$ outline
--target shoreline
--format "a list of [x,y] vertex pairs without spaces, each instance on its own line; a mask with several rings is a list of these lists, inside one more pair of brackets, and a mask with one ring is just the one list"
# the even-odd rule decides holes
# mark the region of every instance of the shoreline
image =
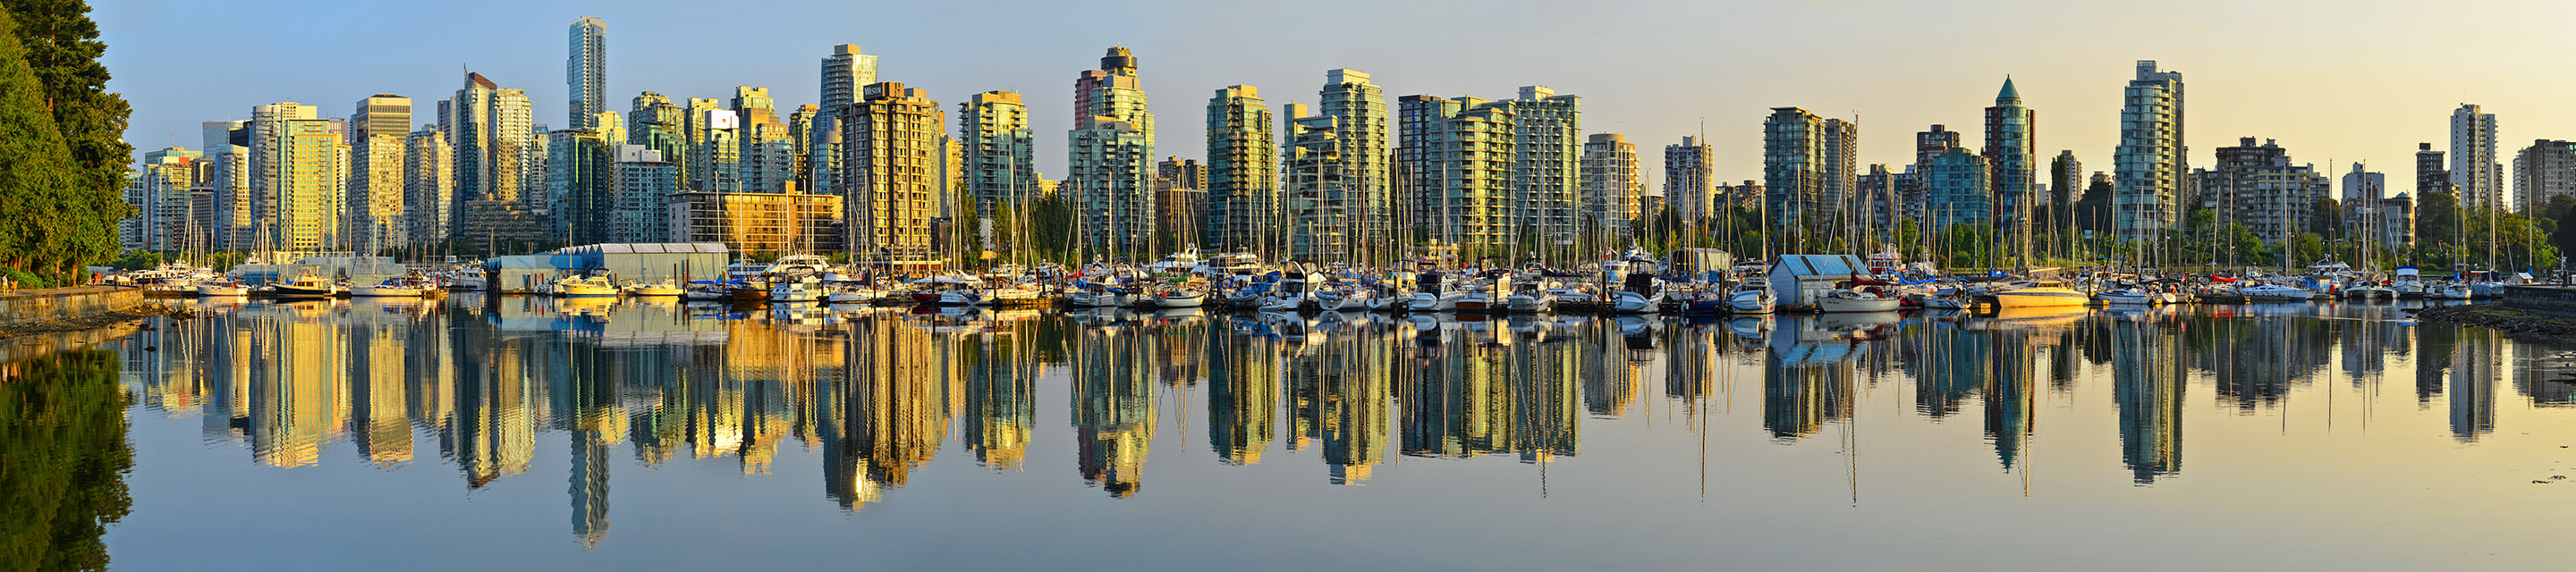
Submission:
[[2512,308],[2500,303],[2484,303],[2465,305],[2428,307],[2408,310],[2419,320],[2489,328],[2507,333],[2576,339],[2576,317]]

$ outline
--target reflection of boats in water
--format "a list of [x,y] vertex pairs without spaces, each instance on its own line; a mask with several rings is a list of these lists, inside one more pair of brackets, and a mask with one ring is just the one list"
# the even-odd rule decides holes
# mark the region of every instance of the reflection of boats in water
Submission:
[[2086,316],[2090,311],[2080,306],[2032,306],[2028,307],[2006,307],[1998,309],[1991,316],[1993,320],[2030,324],[2071,324]]
[[1764,339],[1776,326],[1777,317],[1768,315],[1740,317],[1727,321],[1726,328],[1735,335],[1743,338],[1757,340]]

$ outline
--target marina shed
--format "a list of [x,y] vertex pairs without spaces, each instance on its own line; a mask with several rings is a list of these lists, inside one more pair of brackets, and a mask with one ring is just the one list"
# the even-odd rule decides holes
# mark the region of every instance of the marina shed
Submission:
[[1781,255],[1770,265],[1769,285],[1781,307],[1805,307],[1814,305],[1822,295],[1835,289],[1837,283],[1851,280],[1854,276],[1868,274],[1866,263],[1855,255]]
[[529,293],[542,291],[542,286],[557,277],[572,273],[607,272],[611,279],[620,283],[631,280],[653,281],[670,280],[683,283],[695,280],[724,280],[730,252],[722,243],[604,243],[569,247],[532,255],[494,257],[486,261],[486,272],[492,288],[505,293]]

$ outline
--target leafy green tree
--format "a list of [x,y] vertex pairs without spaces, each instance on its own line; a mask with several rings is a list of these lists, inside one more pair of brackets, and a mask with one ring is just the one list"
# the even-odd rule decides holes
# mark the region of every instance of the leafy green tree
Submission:
[[121,194],[132,149],[122,138],[132,108],[120,95],[105,90],[111,74],[99,60],[106,48],[83,0],[8,0],[4,4],[12,21],[8,35],[16,38],[20,57],[40,87],[41,112],[49,115],[68,154],[63,186],[46,191],[47,218],[34,260],[23,260],[18,267],[68,276],[89,262],[113,258],[120,250],[114,224],[131,213]]
[[130,513],[131,499],[123,477],[134,466],[124,415],[129,399],[117,384],[117,355],[103,350],[84,350],[18,362],[0,380],[0,498],[9,499],[0,505],[0,572],[82,570],[107,570],[110,558],[102,539],[107,527]]
[[113,222],[96,221],[84,226],[78,217],[84,211],[69,204],[86,179],[49,112],[44,88],[17,40],[12,14],[0,14],[0,252],[6,252],[5,259],[8,268],[51,275],[68,269],[62,263],[74,249],[65,235],[80,226],[113,228]]
[[2341,204],[2334,198],[2319,198],[2310,205],[2308,216],[2309,227],[2307,231],[2328,239],[2343,237],[2344,221]]

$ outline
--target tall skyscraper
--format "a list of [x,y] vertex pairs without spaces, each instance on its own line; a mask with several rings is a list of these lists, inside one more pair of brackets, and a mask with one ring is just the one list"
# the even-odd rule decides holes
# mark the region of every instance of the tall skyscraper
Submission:
[[1983,154],[1992,172],[1989,178],[1997,210],[1995,218],[2004,236],[2010,239],[2005,248],[2018,256],[2027,256],[2031,248],[2032,217],[2041,198],[2038,194],[2035,111],[2024,105],[2011,79],[2007,77],[1998,93],[1995,105],[1986,109],[1986,139]]
[[2283,244],[2308,228],[2313,202],[2332,196],[2331,180],[2308,165],[2293,165],[2286,150],[2273,141],[2265,140],[2258,146],[2254,137],[2243,137],[2237,146],[2218,148],[2215,168],[2195,171],[2191,176],[2199,208],[2213,209],[2220,224],[2242,224],[2267,244]]
[[568,125],[572,129],[590,129],[600,127],[595,123],[599,113],[607,110],[605,25],[599,18],[583,16],[569,24],[566,80],[570,99]]
[[1278,150],[1272,126],[1272,114],[1254,86],[1238,85],[1216,90],[1207,105],[1206,155],[1209,169],[1207,241],[1213,249],[1223,252],[1250,251],[1269,257],[1277,257],[1278,217]]
[[2495,115],[2483,112],[2479,105],[2464,103],[2453,112],[2450,123],[2450,180],[2458,188],[2460,205],[2464,207],[2503,208],[2505,203],[2502,167],[2497,161],[2496,134],[2497,128]]
[[1315,262],[1352,260],[1356,245],[1346,211],[1331,206],[1347,200],[1352,193],[1351,176],[1343,167],[1338,118],[1311,113],[1311,108],[1297,103],[1285,107],[1288,146],[1283,156],[1285,171],[1280,211],[1287,224],[1288,260]]
[[989,91],[974,95],[960,104],[958,114],[958,139],[963,152],[966,194],[974,199],[979,216],[993,217],[1002,212],[1016,213],[1035,198],[1037,175],[1034,168],[1034,134],[1028,123],[1027,108],[1020,93],[1004,91]]
[[278,102],[254,107],[247,128],[249,206],[251,211],[252,227],[247,248],[260,249],[282,249],[284,237],[277,233],[282,205],[283,175],[288,140],[286,128],[290,121],[315,119],[318,114],[317,108],[294,102]]
[[738,116],[732,110],[709,107],[701,109],[697,104],[702,98],[692,98],[690,132],[695,139],[692,143],[692,158],[687,171],[693,178],[687,185],[696,190],[724,193],[741,192],[745,190],[741,174],[740,133]]
[[677,164],[667,161],[660,150],[644,145],[627,144],[618,146],[612,170],[610,209],[608,220],[609,241],[629,243],[664,242],[673,241],[668,208],[671,195],[680,192]]
[[276,187],[272,187],[271,232],[279,249],[303,253],[317,252],[341,247],[340,236],[349,148],[344,139],[345,127],[341,121],[317,119],[289,119],[280,124]]
[[444,107],[443,124],[447,126],[455,184],[453,195],[457,202],[449,235],[465,235],[493,243],[534,241],[550,236],[542,222],[531,218],[532,206],[543,206],[543,192],[528,192],[530,180],[543,181],[544,147],[538,139],[529,101],[523,90],[499,88],[496,83],[477,73],[467,72],[464,85]]
[[547,194],[554,235],[562,237],[571,244],[595,244],[609,241],[610,216],[613,206],[614,144],[603,129],[566,129],[551,132],[549,138],[549,161]]
[[1583,213],[1593,228],[1604,229],[1606,236],[1628,238],[1631,223],[1639,214],[1639,203],[1643,191],[1635,145],[1626,141],[1624,135],[1613,133],[1595,133],[1589,135],[1585,143],[1581,163]]
[[233,250],[247,250],[252,248],[254,230],[258,219],[254,216],[253,195],[250,190],[251,175],[249,146],[250,122],[243,120],[202,122],[201,127],[202,154],[205,158],[213,162],[209,176],[213,205],[209,224],[213,234],[207,247]]
[[627,117],[627,138],[625,143],[644,146],[660,152],[663,161],[669,163],[683,184],[688,180],[686,157],[693,151],[687,131],[690,124],[687,110],[657,92],[644,91],[632,99],[631,110]]
[[2176,223],[2179,213],[2183,180],[2188,170],[2188,149],[2185,143],[2185,102],[2183,81],[2180,72],[2160,71],[2154,60],[2136,61],[2135,76],[2125,87],[2119,142],[2115,150],[2114,165],[2116,176],[2113,216],[2114,236],[2123,241],[2151,240]]
[[2051,201],[2059,214],[2059,224],[2065,224],[2066,216],[2071,213],[2073,204],[2080,199],[2086,187],[2084,171],[2081,163],[2071,150],[2061,150],[2061,153],[2051,160],[2049,186],[2052,197]]
[[2386,177],[2384,173],[2366,171],[2366,166],[2361,162],[2352,163],[2351,170],[2342,177],[2343,192],[2339,200],[2343,209],[2348,213],[2375,207],[2381,199],[2386,198]]
[[1812,219],[1821,220],[1832,212],[1815,212],[1806,206],[1820,204],[1825,191],[1826,155],[1824,119],[1799,107],[1779,107],[1765,120],[1764,154],[1765,162],[1764,181],[1767,191],[1763,204],[1770,224],[1788,234],[1790,241],[1782,244],[1789,248],[1799,248],[1801,237],[1808,236]]
[[782,193],[794,179],[793,162],[794,136],[775,113],[775,104],[765,87],[739,86],[732,100],[732,108],[738,120],[737,137],[740,185],[746,192]]
[[1203,244],[1204,237],[1199,234],[1205,227],[1204,220],[1207,203],[1207,166],[1195,160],[1167,157],[1157,164],[1155,186],[1156,226],[1165,238],[1170,239],[1163,248],[1176,249],[1196,247]]
[[136,209],[134,215],[123,220],[130,247],[164,252],[202,248],[203,222],[193,217],[194,182],[203,166],[201,152],[172,147],[146,153],[136,173],[137,181],[127,202]]
[[2444,161],[2444,152],[2432,149],[2430,142],[2419,143],[2419,148],[2415,155],[2416,163],[2416,194],[2421,195],[2437,192],[2450,192],[2454,187]]
[[1394,203],[1391,199],[1392,177],[1389,161],[1389,111],[1382,89],[1373,83],[1368,74],[1350,69],[1327,70],[1326,79],[1319,93],[1321,114],[1335,118],[1334,131],[1338,147],[1336,158],[1346,187],[1336,197],[1316,206],[1333,211],[1341,232],[1359,248],[1350,249],[1351,261],[1388,262],[1400,254],[1384,246],[1394,245]]
[[1929,185],[1933,160],[1950,150],[1963,148],[1962,133],[1947,130],[1945,125],[1933,124],[1928,130],[1916,132],[1915,162],[1907,167],[1896,183],[1896,190],[1900,197],[1902,215],[1912,218],[1922,224],[1921,228],[1929,231],[1932,217],[1926,210],[1930,202]]
[[805,103],[789,114],[787,121],[787,132],[793,135],[787,138],[791,141],[791,179],[800,192],[813,192],[815,187],[812,177],[812,139],[810,135],[814,129],[815,122],[823,116],[819,106]]
[[1857,193],[1855,186],[1858,175],[1859,134],[1856,121],[1825,117],[1822,123],[1820,146],[1822,170],[1821,192],[1802,208],[1806,213],[1822,213],[1828,215],[1820,217],[1811,214],[1810,219],[1818,223],[1831,225],[1838,231],[1859,223],[1844,208],[1851,203]]
[[455,217],[451,149],[443,133],[433,124],[426,124],[407,135],[404,174],[405,212],[408,242],[415,244],[432,244],[447,240]]
[[1068,135],[1068,184],[1072,185],[1080,225],[1093,251],[1126,255],[1144,255],[1155,239],[1152,190],[1155,129],[1139,79],[1137,60],[1125,47],[1111,47],[1101,61],[1100,70],[1086,70],[1077,78],[1074,103],[1075,125]]
[[2554,196],[2576,194],[2576,141],[2536,140],[2532,145],[2519,151],[2516,156],[2513,169],[2516,210],[2534,214]]
[[1686,224],[1694,224],[1713,215],[1716,211],[1715,197],[1716,181],[1713,174],[1714,160],[1712,147],[1694,137],[1685,136],[1680,144],[1664,147],[1664,168],[1665,181],[1663,188],[1666,208],[1674,209],[1679,219]]
[[1962,148],[1951,148],[1934,157],[1925,175],[1926,209],[1934,233],[1949,233],[1949,226],[1957,224],[1985,224],[1993,222],[1995,209],[1990,167],[1984,157]]
[[1508,105],[1470,97],[1450,99],[1414,94],[1399,99],[1399,129],[1402,134],[1398,156],[1411,191],[1416,223],[1422,238],[1458,247],[1460,259],[1509,256],[1514,234],[1513,212],[1507,202],[1511,196],[1516,119]]
[[1504,102],[1511,110],[1515,124],[1511,206],[1517,228],[1513,230],[1516,239],[1537,241],[1524,246],[1544,255],[1571,255],[1581,209],[1580,152],[1584,143],[1580,129],[1580,96],[1558,95],[1544,86],[1521,86],[1516,99]]
[[351,163],[345,233],[351,245],[363,251],[398,247],[408,243],[408,221],[405,217],[406,204],[407,140],[412,115],[410,99],[392,94],[377,94],[357,101],[350,122]]
[[933,244],[932,219],[939,215],[942,166],[948,159],[943,109],[922,90],[909,88],[898,82],[881,82],[865,86],[861,102],[843,107],[838,123],[844,127],[841,141],[846,169],[834,186],[844,194],[846,245],[858,260],[887,263],[900,267],[931,260]]
[[811,192],[837,194],[830,186],[837,180],[842,156],[835,141],[841,130],[836,121],[840,106],[859,103],[862,86],[876,83],[877,56],[863,54],[858,45],[842,44],[833,47],[833,53],[821,59],[819,114],[808,137],[808,153],[816,159],[809,160],[807,179],[814,184]]

